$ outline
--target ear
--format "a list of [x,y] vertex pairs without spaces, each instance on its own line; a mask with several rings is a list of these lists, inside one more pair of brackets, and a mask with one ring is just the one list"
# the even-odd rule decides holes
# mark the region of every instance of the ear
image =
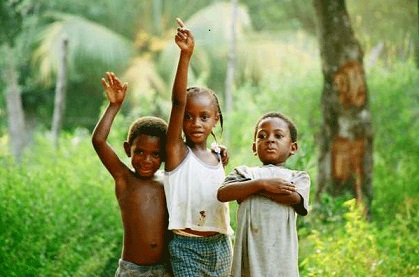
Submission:
[[257,154],[256,143],[254,142],[253,141],[252,147],[252,151],[256,157]]
[[218,113],[216,113],[215,118],[214,117],[215,121],[213,127],[214,128],[217,124],[219,121],[220,117]]
[[290,152],[290,156],[295,154],[296,153],[298,149],[298,145],[297,142],[293,142],[291,145]]
[[131,157],[131,146],[126,140],[123,145],[125,152],[128,157]]

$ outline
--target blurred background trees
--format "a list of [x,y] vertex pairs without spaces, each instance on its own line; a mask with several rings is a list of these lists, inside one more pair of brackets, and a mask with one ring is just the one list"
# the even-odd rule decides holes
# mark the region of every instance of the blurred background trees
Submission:
[[[231,47],[232,6],[230,1],[176,0],[102,0],[92,1],[70,0],[0,0],[0,9],[0,194],[0,225],[1,253],[8,253],[0,267],[5,272],[13,272],[15,263],[22,262],[20,277],[29,274],[50,275],[111,276],[120,250],[119,218],[111,182],[96,157],[90,144],[89,136],[103,108],[105,99],[100,80],[106,71],[113,71],[129,84],[128,98],[121,112],[108,139],[118,148],[132,119],[144,115],[155,115],[167,119],[170,106],[170,94],[178,53],[173,41],[176,26],[175,17],[181,17],[195,35],[197,44],[191,67],[190,84],[198,83],[213,88],[220,97],[224,111],[227,68]],[[302,263],[301,268],[307,276],[321,275],[321,269],[330,269],[330,275],[379,276],[410,275],[417,270],[419,255],[417,241],[411,234],[417,233],[419,224],[416,211],[418,206],[417,141],[418,65],[418,13],[417,0],[363,1],[345,0],[354,38],[363,52],[354,54],[362,61],[367,85],[372,124],[374,137],[373,170],[374,199],[370,205],[374,220],[370,225],[360,221],[353,207],[342,203],[352,194],[331,198],[326,189],[319,195],[322,205],[312,202],[311,216],[299,219]],[[308,171],[312,177],[312,195],[319,186],[319,137],[328,135],[322,125],[322,88],[334,74],[323,76],[324,66],[321,55],[334,54],[327,48],[332,45],[322,35],[313,4],[303,0],[239,0],[236,14],[235,67],[232,89],[232,111],[225,120],[225,129],[229,131],[230,167],[240,164],[258,164],[251,154],[252,131],[257,118],[265,111],[281,110],[296,121],[300,134],[299,151],[290,161],[289,166]],[[66,105],[59,139],[63,142],[58,149],[50,148],[55,94],[58,76],[60,40],[68,38],[67,60]],[[353,264],[352,256],[345,253],[367,248],[372,250],[356,257],[363,261],[337,272],[332,263],[339,256],[343,265]],[[337,72],[342,60],[330,58],[330,73]],[[363,237],[353,226],[362,226]],[[11,156],[22,162],[17,166]],[[232,202],[232,220],[235,210]]]
[[[69,130],[82,126],[92,129],[103,100],[99,80],[105,70],[113,70],[130,82],[132,89],[130,107],[137,107],[140,100],[146,99],[153,107],[143,112],[165,116],[176,51],[171,42],[174,28],[173,20],[176,16],[183,18],[198,36],[199,52],[193,66],[193,77],[223,94],[225,78],[231,15],[229,3],[220,1],[163,1],[146,1],[128,0],[123,2],[107,0],[88,2],[75,0],[61,1],[29,0],[15,1],[3,0],[1,6],[2,50],[8,45],[16,52],[2,55],[16,60],[16,70],[26,120],[30,127],[50,125],[53,106],[53,99],[58,57],[59,41],[63,35],[69,36],[68,57],[69,76],[68,85],[69,95],[64,127]],[[240,9],[237,20],[237,82],[247,81],[258,82],[266,69],[262,64],[268,64],[274,71],[279,62],[272,59],[282,35],[287,32],[302,32],[316,36],[316,24],[314,8],[303,1],[239,1]],[[414,53],[417,21],[415,10],[415,1],[399,1],[393,0],[382,5],[377,1],[370,1],[361,5],[355,1],[346,1],[355,33],[366,53],[381,45],[378,55],[383,59],[405,59]],[[0,119],[4,124],[6,116],[3,112]],[[2,68],[7,68],[4,58]],[[7,130],[2,127],[2,135]],[[5,109],[4,101],[0,108]]]

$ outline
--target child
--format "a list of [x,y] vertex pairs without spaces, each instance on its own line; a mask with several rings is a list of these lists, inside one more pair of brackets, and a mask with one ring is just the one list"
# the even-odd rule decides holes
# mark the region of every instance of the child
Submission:
[[102,162],[114,179],[116,195],[120,209],[124,231],[122,256],[115,276],[170,276],[167,246],[168,245],[167,226],[168,220],[162,176],[158,177],[156,173],[164,159],[167,125],[162,119],[154,117],[143,117],[134,122],[129,129],[128,137],[123,146],[126,153],[131,160],[132,170],[122,162],[107,141],[111,126],[116,115],[120,109],[126,94],[127,83],[121,84],[120,80],[112,73],[106,72],[108,83],[102,78],[109,104],[99,121],[93,133],[92,142],[97,153]]
[[[207,139],[219,120],[222,128],[222,116],[218,100],[214,92],[206,88],[198,87],[187,88],[187,76],[190,59],[194,48],[194,40],[190,31],[186,28],[181,20],[177,19],[179,26],[175,40],[181,51],[172,94],[172,108],[168,127],[166,148],[167,156],[165,164],[165,190],[169,214],[169,228],[175,234],[169,245],[173,276],[228,276],[231,265],[231,245],[229,237],[233,232],[230,226],[229,210],[228,203],[222,203],[217,200],[217,191],[225,177],[224,169],[219,157],[207,148]],[[185,139],[182,138],[182,129],[184,134]]]
[[299,276],[298,265],[298,242],[296,226],[296,213],[305,216],[308,212],[308,203],[310,184],[310,178],[306,172],[287,169],[284,165],[287,159],[297,151],[297,129],[290,119],[279,113],[267,113],[257,122],[254,135],[253,150],[263,165],[258,167],[239,166],[232,171],[218,191],[218,199],[222,202],[236,200],[240,203],[237,214],[238,219],[234,249],[232,276],[250,276],[254,277],[269,276]]

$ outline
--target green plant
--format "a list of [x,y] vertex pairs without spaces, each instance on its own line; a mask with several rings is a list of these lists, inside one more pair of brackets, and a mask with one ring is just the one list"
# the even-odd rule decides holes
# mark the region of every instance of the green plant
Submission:
[[314,247],[314,252],[310,255],[306,257],[302,263],[306,276],[383,276],[383,272],[380,266],[384,258],[380,255],[375,237],[375,231],[365,219],[363,212],[362,206],[356,204],[354,199],[344,202],[344,207],[349,210],[345,215],[346,222],[343,228],[338,228],[328,233],[322,233],[317,230],[312,230],[309,240],[313,241]]

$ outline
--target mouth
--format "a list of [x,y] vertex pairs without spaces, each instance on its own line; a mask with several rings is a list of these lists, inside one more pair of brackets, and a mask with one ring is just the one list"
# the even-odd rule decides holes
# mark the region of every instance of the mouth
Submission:
[[203,132],[193,132],[189,135],[191,135],[191,137],[201,137],[203,134]]
[[275,153],[276,151],[276,149],[272,148],[267,148],[266,151],[268,153]]
[[140,168],[140,171],[142,175],[144,175],[151,174],[152,170],[152,168]]

